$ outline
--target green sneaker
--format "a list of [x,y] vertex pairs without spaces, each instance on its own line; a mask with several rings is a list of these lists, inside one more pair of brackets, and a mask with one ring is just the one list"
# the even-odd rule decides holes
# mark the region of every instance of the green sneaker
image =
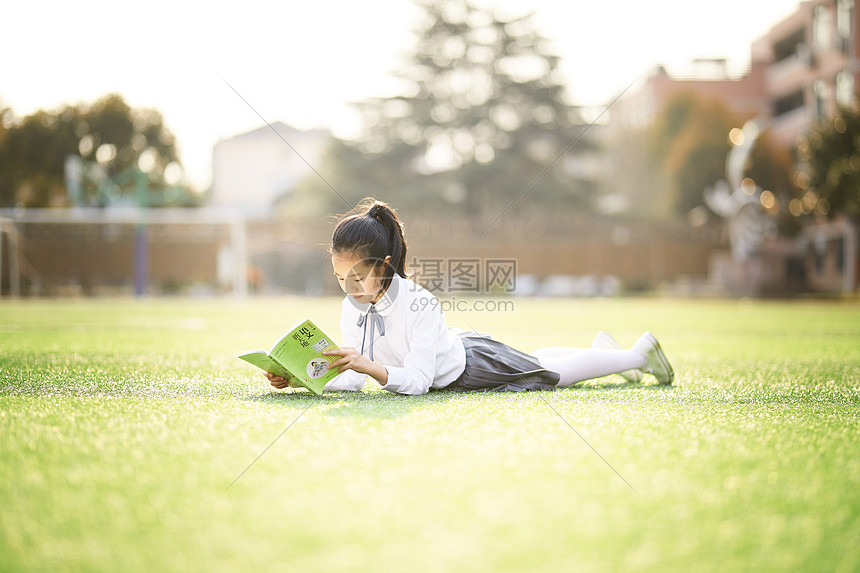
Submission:
[[[620,345],[617,342],[610,334],[600,330],[596,335],[592,344],[592,348],[605,349],[621,349]],[[626,379],[628,382],[635,383],[640,383],[642,380],[642,374],[639,370],[631,369],[619,373],[619,375]]]
[[646,332],[637,340],[632,349],[647,357],[647,364],[641,370],[654,376],[660,384],[672,384],[674,377],[674,372],[667,358],[655,336],[651,332]]

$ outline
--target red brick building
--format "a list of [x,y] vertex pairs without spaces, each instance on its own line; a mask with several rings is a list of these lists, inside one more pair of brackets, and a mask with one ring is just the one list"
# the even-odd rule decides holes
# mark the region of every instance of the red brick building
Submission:
[[860,49],[856,37],[860,16],[856,9],[854,0],[809,0],[799,4],[797,11],[776,24],[751,46],[751,60],[765,63],[764,88],[769,104],[767,111],[771,119],[770,130],[777,139],[787,144],[793,144],[797,135],[808,130],[810,125],[833,114],[839,106],[851,106],[860,91]]
[[805,132],[811,124],[834,113],[838,106],[849,106],[860,92],[860,45],[856,38],[860,16],[855,7],[855,0],[810,0],[800,2],[795,12],[777,23],[750,46],[750,67],[744,75],[734,76],[729,74],[724,60],[696,60],[688,77],[672,77],[659,66],[642,85],[618,101],[612,111],[611,125],[616,129],[642,128],[651,124],[673,94],[684,91],[692,91],[706,97],[716,97],[725,102],[741,122],[759,115],[769,118],[771,131],[778,141],[791,145],[798,134]]

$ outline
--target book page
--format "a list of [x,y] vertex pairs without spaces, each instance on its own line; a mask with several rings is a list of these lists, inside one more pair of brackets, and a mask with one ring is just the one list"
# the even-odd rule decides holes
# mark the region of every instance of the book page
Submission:
[[265,352],[260,350],[243,353],[237,357],[267,372],[279,375],[285,378],[290,378],[290,373],[269,357]]

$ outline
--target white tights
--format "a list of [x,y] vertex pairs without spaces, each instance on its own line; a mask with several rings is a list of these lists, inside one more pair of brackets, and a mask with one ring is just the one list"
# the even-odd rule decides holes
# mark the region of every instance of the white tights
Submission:
[[538,359],[541,365],[548,370],[554,371],[560,374],[560,380],[557,387],[567,387],[586,380],[602,377],[632,369],[639,369],[645,367],[647,363],[647,357],[634,350],[622,350],[597,348],[583,349],[564,347],[545,347],[529,353]]

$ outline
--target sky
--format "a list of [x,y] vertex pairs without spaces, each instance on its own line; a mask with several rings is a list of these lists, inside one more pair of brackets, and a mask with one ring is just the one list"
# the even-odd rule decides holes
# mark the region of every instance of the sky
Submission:
[[[329,128],[339,137],[350,137],[357,128],[357,117],[350,103],[396,93],[398,86],[392,72],[403,65],[414,43],[420,12],[409,0],[336,0],[209,2],[162,0],[126,4],[112,0],[49,1],[8,0],[4,7],[0,30],[0,105],[11,107],[17,117],[67,104],[89,103],[108,93],[120,93],[131,107],[157,108],[176,137],[188,180],[200,189],[210,183],[212,147],[217,141],[279,120],[300,129]],[[726,0],[704,3],[687,0],[530,0],[472,0],[476,5],[493,7],[501,15],[517,16],[532,11],[537,30],[551,41],[573,101],[599,110],[632,82],[643,78],[660,63],[672,73],[684,74],[694,58],[727,58],[730,71],[739,72],[748,66],[750,44],[798,7],[798,0]]]

